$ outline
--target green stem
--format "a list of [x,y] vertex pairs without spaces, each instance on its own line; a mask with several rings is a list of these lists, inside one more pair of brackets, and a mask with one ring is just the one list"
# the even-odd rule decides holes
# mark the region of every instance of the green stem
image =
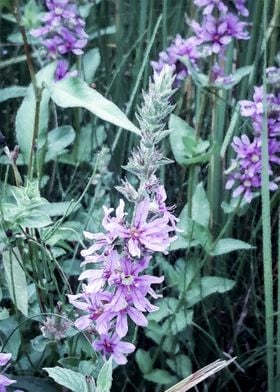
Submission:
[[261,137],[262,151],[262,163],[261,176],[262,186],[261,190],[262,210],[263,243],[263,260],[265,307],[266,342],[267,348],[266,346],[267,362],[268,392],[274,392],[274,357],[273,338],[274,334],[273,315],[273,286],[272,263],[271,236],[270,196],[269,191],[269,159],[268,142],[267,119],[267,103],[266,80],[267,56],[267,27],[268,1],[264,0],[263,5],[263,39],[264,51],[263,74],[263,82],[264,90],[263,97],[264,113],[262,133]]
[[[28,168],[28,178],[31,182],[33,178],[34,168],[34,157],[36,157],[36,142],[38,138],[39,131],[40,111],[40,107],[42,95],[42,91],[40,88],[39,91],[37,95],[35,95],[36,104],[35,108],[35,112],[34,125],[32,139],[30,153]],[[37,169],[37,178],[40,174]]]

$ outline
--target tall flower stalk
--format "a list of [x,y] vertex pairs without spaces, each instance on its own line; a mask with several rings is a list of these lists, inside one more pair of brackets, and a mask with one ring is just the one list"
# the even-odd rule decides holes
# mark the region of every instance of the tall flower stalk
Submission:
[[169,244],[176,239],[175,235],[177,218],[172,214],[172,207],[166,207],[166,193],[157,176],[157,171],[160,166],[169,163],[158,146],[159,142],[170,132],[164,128],[166,121],[173,108],[170,102],[170,98],[173,93],[172,86],[174,81],[171,68],[165,67],[160,74],[154,74],[154,80],[150,82],[148,92],[143,92],[144,103],[138,111],[137,116],[141,131],[141,137],[139,147],[134,150],[125,169],[137,177],[138,187],[133,186],[128,179],[123,180],[122,185],[117,187],[118,191],[132,204],[134,208],[127,208],[125,201],[121,199],[116,209],[104,207],[104,217],[102,223],[105,232],[99,233],[93,233],[85,232],[85,237],[94,242],[89,248],[82,251],[83,260],[82,265],[92,264],[91,268],[86,270],[80,275],[79,280],[88,282],[82,284],[82,292],[76,295],[69,295],[70,302],[77,308],[82,310],[84,314],[77,318],[75,324],[78,329],[89,331],[93,337],[93,347],[105,356],[112,356],[119,365],[127,362],[125,355],[134,351],[135,347],[132,343],[121,341],[128,333],[128,320],[132,320],[136,325],[146,327],[148,322],[144,314],[156,311],[157,307],[150,302],[148,297],[159,298],[151,286],[162,282],[164,278],[145,274],[144,271],[148,268],[154,252],[168,253]]

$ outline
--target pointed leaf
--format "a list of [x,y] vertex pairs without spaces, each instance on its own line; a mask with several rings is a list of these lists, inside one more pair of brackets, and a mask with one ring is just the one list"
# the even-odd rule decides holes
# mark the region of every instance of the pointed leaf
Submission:
[[64,108],[73,107],[83,107],[102,119],[115,125],[131,131],[140,135],[140,131],[115,104],[105,98],[95,90],[87,85],[84,81],[78,78],[67,78],[61,81],[49,85],[49,91],[54,102],[59,106]]
[[111,387],[112,383],[112,356],[103,366],[101,369],[97,379],[96,392],[110,392]]
[[[34,129],[36,102],[33,87],[31,84],[27,90],[26,95],[16,115],[16,134],[19,147],[25,161],[26,165],[29,161],[30,154]],[[49,110],[48,106],[49,100],[49,93],[47,89],[44,89],[42,94],[39,117],[39,138],[45,138],[48,126],[48,120]],[[48,83],[53,79],[56,63],[51,63],[36,74],[38,86],[41,87],[43,82]]]
[[5,273],[6,278],[11,298],[17,309],[21,311],[27,318],[28,315],[28,300],[27,283],[25,274],[20,265],[18,260],[21,260],[21,256],[17,248],[14,248],[14,254],[7,251],[3,251],[3,261]]
[[75,372],[69,369],[65,369],[60,367],[56,367],[52,368],[44,368],[48,373],[50,377],[54,379],[56,383],[57,383],[69,389],[74,392],[84,392],[88,390],[86,381],[84,376],[77,372]]
[[192,289],[187,291],[186,298],[188,307],[191,307],[213,293],[224,293],[232,289],[235,285],[235,281],[228,279],[220,277],[212,276],[206,276],[201,278],[200,282],[196,286],[196,287]]
[[3,102],[7,100],[12,98],[16,98],[25,96],[27,89],[26,87],[15,86],[11,86],[11,87],[4,88],[0,90],[0,102]]
[[224,239],[220,239],[217,243],[214,249],[210,253],[210,255],[215,256],[216,256],[239,250],[248,250],[253,248],[251,245],[243,241],[235,239],[230,238],[226,238]]

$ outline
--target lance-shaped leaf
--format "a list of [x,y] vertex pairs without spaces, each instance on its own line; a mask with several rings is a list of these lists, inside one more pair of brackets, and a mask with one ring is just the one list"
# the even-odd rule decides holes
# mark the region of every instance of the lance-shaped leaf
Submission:
[[88,110],[100,118],[117,126],[131,131],[140,135],[140,131],[126,116],[115,104],[105,98],[95,90],[87,85],[84,81],[78,78],[67,78],[59,82],[53,83],[49,85],[49,91],[52,99],[57,105],[64,108],[75,107],[81,107]]

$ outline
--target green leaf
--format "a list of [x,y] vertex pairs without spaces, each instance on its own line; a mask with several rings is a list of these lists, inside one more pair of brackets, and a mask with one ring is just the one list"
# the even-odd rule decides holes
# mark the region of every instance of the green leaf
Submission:
[[166,361],[168,365],[180,378],[184,378],[190,375],[192,371],[192,365],[191,361],[189,357],[183,354],[179,354],[173,359],[168,358]]
[[171,297],[166,297],[157,301],[157,305],[159,308],[158,310],[149,314],[148,319],[150,321],[152,320],[158,322],[169,316],[174,314],[176,310],[176,308],[178,304],[178,299]]
[[210,208],[206,193],[203,186],[202,182],[197,185],[197,186],[193,195],[192,200],[192,219],[199,224],[207,228],[209,224],[210,214]]
[[27,391],[46,392],[58,392],[57,387],[57,386],[52,380],[40,377],[26,376],[14,376],[13,374],[12,379],[16,379],[17,383],[18,384],[15,384],[14,388],[18,387],[21,390]]
[[196,138],[195,131],[190,125],[179,117],[171,114],[169,122],[169,128],[171,129],[170,138],[170,142],[172,151],[175,158],[178,163],[182,165],[187,165],[204,162],[209,160],[211,152],[210,151],[206,153],[204,152],[210,147],[210,143],[199,138],[199,139]]
[[8,318],[9,316],[9,311],[5,308],[0,307],[0,320],[4,320]]
[[[179,332],[183,331],[188,325],[191,325],[193,318],[193,311],[191,310],[187,310],[181,309],[175,313],[174,320],[172,320],[171,325],[171,333],[176,336]],[[170,325],[170,320],[168,319],[164,322],[169,324],[167,325]]]
[[40,210],[34,210],[36,209],[32,210],[24,217],[19,221],[19,223],[22,227],[29,228],[40,228],[45,227],[53,223],[52,222],[52,221],[48,215],[44,212]]
[[[170,248],[171,251],[181,249],[186,249],[195,246],[200,245],[208,251],[211,243],[211,235],[207,227],[203,226],[200,224],[189,218],[188,213],[188,204],[186,204],[180,214],[179,219],[178,228],[183,231],[177,233],[177,239],[171,243]],[[207,217],[207,211],[205,215]]]
[[10,253],[9,251],[3,251],[3,262],[5,274],[11,298],[17,309],[21,311],[27,318],[28,314],[28,300],[27,283],[25,274],[20,265],[18,260],[22,261],[21,256],[17,248],[14,248],[14,253]]
[[110,392],[111,387],[112,383],[112,356],[103,366],[101,369],[99,374],[97,378],[96,391],[97,392]]
[[11,87],[4,88],[0,90],[0,103],[12,98],[16,98],[25,96],[27,91],[27,87],[13,86]]
[[51,97],[56,104],[62,108],[75,107],[83,107],[102,119],[115,125],[131,131],[137,134],[140,134],[140,130],[136,127],[116,105],[105,98],[95,90],[87,85],[84,81],[78,78],[67,78],[55,83],[49,84],[49,90]]
[[0,338],[1,342],[2,342],[6,341],[9,336],[9,339],[5,347],[6,352],[8,352],[12,353],[12,356],[13,360],[17,360],[18,353],[21,343],[21,338],[18,327],[18,323],[16,319],[16,316],[12,316],[7,319],[3,320],[0,320]]
[[226,238],[224,239],[220,239],[217,243],[214,249],[215,250],[210,251],[209,255],[215,256],[222,255],[233,251],[242,250],[248,250],[253,248],[254,247],[247,243],[240,240],[230,238]]
[[52,343],[54,343],[56,342],[48,339],[46,339],[43,335],[39,335],[32,339],[31,342],[32,348],[37,351],[42,352],[45,350],[46,346]]
[[152,360],[149,352],[142,350],[144,349],[139,348],[137,351],[135,356],[136,360],[137,363],[142,373],[145,374],[150,372],[152,368]]
[[78,205],[74,208],[73,209],[74,203],[73,201],[66,201],[64,202],[55,202],[44,205],[40,207],[40,211],[42,211],[46,213],[51,217],[58,216],[63,216],[63,215],[67,216],[72,212],[76,211],[79,207],[81,205]]
[[[32,84],[27,89],[26,95],[16,115],[16,134],[18,143],[26,165],[29,161],[34,128],[35,112],[36,105],[34,92]],[[49,109],[48,107],[50,95],[47,89],[43,89],[40,107],[39,128],[38,139],[45,139],[48,126]],[[41,87],[43,83],[49,83],[52,81],[56,65],[55,63],[51,63],[36,74],[38,86]]]
[[85,80],[88,84],[92,83],[95,74],[97,69],[99,66],[101,61],[100,52],[98,48],[93,48],[86,52],[86,53],[83,57],[83,68]]
[[162,385],[173,384],[177,382],[177,378],[176,377],[171,375],[168,371],[159,369],[153,369],[151,373],[147,374],[144,375],[144,378],[149,381]]
[[74,392],[84,392],[88,390],[87,388],[87,384],[84,376],[79,373],[73,371],[69,369],[64,369],[59,367],[56,367],[52,368],[42,368],[48,372],[49,376],[55,380],[55,382],[69,389]]
[[65,153],[65,148],[69,146],[74,141],[75,137],[75,133],[74,129],[70,126],[65,125],[67,126],[62,126],[54,129],[48,133],[47,140],[47,152],[45,158],[45,162],[49,162],[51,160],[56,159],[59,154]]
[[193,148],[196,144],[195,139],[195,132],[193,128],[189,126],[186,122],[179,117],[173,114],[171,114],[169,121],[169,127],[171,130],[170,136],[170,140],[172,152],[177,162],[184,166],[185,159],[192,156],[192,152]]
[[[170,353],[176,354],[179,350],[179,346],[178,339],[174,335],[170,334],[170,328],[169,323],[163,323],[163,325],[159,325],[158,322],[151,320],[153,321],[149,321],[149,323],[145,331],[146,336],[150,338],[156,343],[161,345],[163,351]],[[162,337],[165,336],[164,342],[162,345]]]
[[213,293],[224,293],[232,289],[235,285],[235,281],[220,277],[205,276],[207,277],[202,277],[200,281],[195,288],[187,291],[186,298],[188,307],[191,307]]

